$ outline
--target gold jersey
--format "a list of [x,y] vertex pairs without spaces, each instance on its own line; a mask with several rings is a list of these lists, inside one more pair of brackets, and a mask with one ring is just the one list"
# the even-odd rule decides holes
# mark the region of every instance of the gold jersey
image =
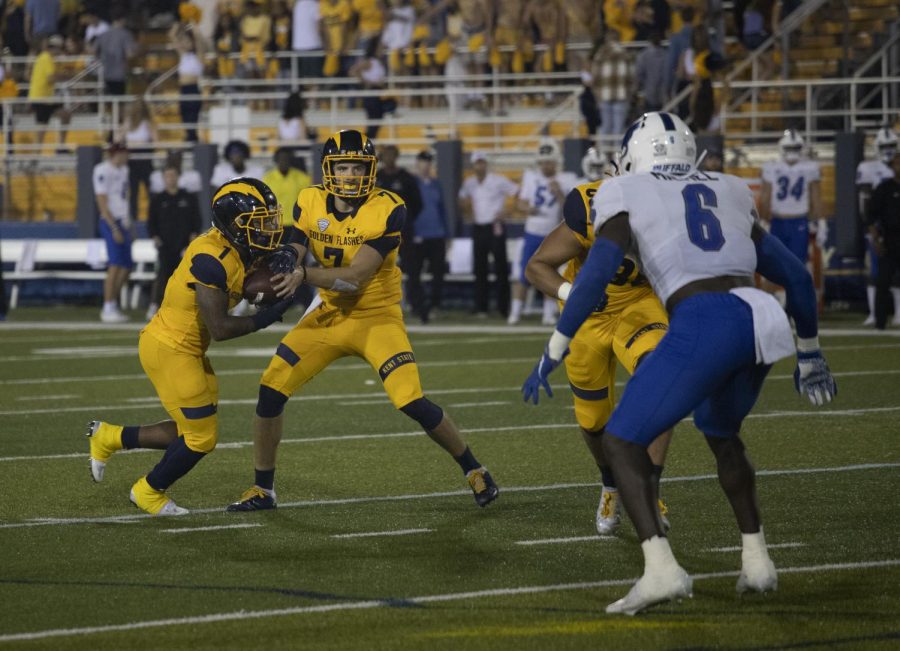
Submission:
[[186,353],[202,355],[209,346],[210,338],[208,330],[201,317],[195,293],[195,286],[199,284],[225,291],[228,295],[229,309],[241,301],[245,269],[243,262],[231,243],[216,229],[214,227],[190,243],[182,260],[168,282],[160,309],[143,331],[167,346]]
[[401,233],[406,214],[405,204],[397,194],[376,187],[363,203],[349,213],[340,213],[335,206],[335,198],[319,184],[300,191],[294,210],[294,226],[299,232],[299,242],[307,247],[320,265],[326,268],[347,267],[363,245],[374,247],[384,258],[382,265],[366,285],[354,293],[320,289],[320,295],[325,303],[345,311],[349,310],[379,308],[398,303],[401,298],[401,273],[396,264]]
[[[603,181],[599,180],[580,185],[573,189],[566,198],[563,210],[563,217],[568,228],[573,232],[583,248],[581,253],[569,261],[563,275],[566,280],[573,283],[586,258],[595,238],[592,217],[591,201]],[[606,307],[602,310],[602,314],[611,314],[621,311],[630,304],[654,293],[646,279],[641,273],[634,257],[626,255],[615,276],[606,287],[607,301]]]

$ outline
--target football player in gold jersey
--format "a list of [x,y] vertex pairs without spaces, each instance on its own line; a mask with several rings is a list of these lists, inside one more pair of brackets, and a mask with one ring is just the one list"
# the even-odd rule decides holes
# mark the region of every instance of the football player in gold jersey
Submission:
[[245,271],[259,258],[277,249],[282,238],[281,209],[273,192],[261,181],[251,178],[237,178],[222,185],[214,194],[212,202],[213,228],[190,243],[181,262],[168,282],[160,309],[140,334],[139,345],[140,362],[171,419],[149,425],[121,426],[93,420],[89,425],[91,471],[95,481],[101,481],[111,455],[117,450],[139,448],[166,449],[164,456],[152,470],[133,485],[129,498],[136,506],[153,515],[180,515],[188,512],[171,501],[165,492],[172,484],[187,473],[216,446],[218,387],[216,377],[205,353],[211,340],[226,340],[260,330],[279,320],[292,301],[283,300],[251,317],[231,317],[227,311],[241,300]]
[[[396,262],[406,207],[396,194],[375,187],[376,161],[374,143],[357,130],[336,132],[325,144],[322,157],[323,183],[300,191],[294,210],[294,223],[289,243],[274,255],[285,263],[272,282],[281,295],[290,295],[304,282],[320,289],[318,299],[312,303],[300,321],[282,340],[261,379],[254,429],[255,483],[227,511],[251,511],[275,508],[274,478],[277,446],[283,431],[283,409],[290,396],[337,359],[352,355],[365,359],[379,375],[388,396],[395,407],[420,424],[431,439],[452,455],[463,471],[479,506],[485,506],[498,497],[498,488],[485,468],[477,461],[448,414],[424,396],[415,359],[403,322],[401,307],[401,274]],[[301,263],[309,251],[321,266],[308,268]]]
[[[620,519],[615,479],[602,453],[602,433],[615,404],[615,375],[617,359],[632,375],[643,358],[655,349],[669,327],[667,313],[638,269],[634,259],[626,256],[613,281],[607,286],[607,299],[581,327],[570,345],[570,354],[565,357],[565,365],[574,400],[576,417],[584,439],[600,470],[603,487],[595,521],[598,534],[609,535],[618,525]],[[590,150],[583,161],[583,170],[590,180],[572,190],[567,197],[563,209],[564,221],[547,236],[527,265],[525,273],[531,283],[548,296],[559,296],[561,307],[593,243],[594,233],[591,221],[591,200],[602,182],[601,173],[595,163],[601,158],[595,150]],[[670,430],[657,438],[649,447],[657,489],[667,448],[672,434]],[[666,508],[660,500],[660,514],[666,527]],[[557,269],[567,263],[563,276]]]

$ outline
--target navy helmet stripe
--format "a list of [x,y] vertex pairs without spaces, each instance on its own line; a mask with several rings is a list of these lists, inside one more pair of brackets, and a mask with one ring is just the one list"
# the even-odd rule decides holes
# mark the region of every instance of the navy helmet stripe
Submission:
[[662,121],[664,126],[667,131],[675,131],[676,129],[674,121],[669,113],[664,112],[660,112],[659,115]]
[[623,137],[621,148],[623,152],[627,151],[628,144],[633,134],[637,129],[643,122],[643,118],[639,118],[639,119],[633,122],[626,131]]

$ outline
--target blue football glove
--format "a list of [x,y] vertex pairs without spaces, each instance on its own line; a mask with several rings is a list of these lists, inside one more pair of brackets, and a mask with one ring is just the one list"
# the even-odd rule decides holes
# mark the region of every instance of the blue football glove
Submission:
[[260,311],[251,317],[256,331],[263,329],[271,325],[277,321],[282,321],[284,314],[294,301],[294,296],[293,294]]
[[266,261],[273,274],[289,274],[295,269],[298,258],[298,254],[295,248],[289,245],[284,245],[266,258]]
[[549,375],[559,365],[569,352],[567,348],[560,360],[553,360],[549,355],[547,348],[545,346],[545,350],[541,358],[525,381],[522,387],[523,398],[525,402],[531,401],[536,405],[538,404],[540,392],[540,387],[543,387],[549,397],[553,397],[552,390],[548,380]]
[[809,352],[797,352],[798,364],[793,375],[797,392],[807,397],[814,405],[822,405],[832,400],[837,394],[837,387],[836,382],[820,350]]

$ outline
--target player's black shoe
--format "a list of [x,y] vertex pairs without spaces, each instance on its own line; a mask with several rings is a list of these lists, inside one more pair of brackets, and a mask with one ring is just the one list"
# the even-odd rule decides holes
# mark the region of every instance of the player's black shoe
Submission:
[[254,486],[243,493],[239,501],[231,504],[226,508],[226,512],[245,512],[275,509],[277,507],[276,500],[274,493],[267,492],[257,486]]
[[473,492],[475,501],[478,506],[483,507],[495,500],[499,494],[499,489],[488,471],[483,466],[470,471],[466,474],[466,478]]

